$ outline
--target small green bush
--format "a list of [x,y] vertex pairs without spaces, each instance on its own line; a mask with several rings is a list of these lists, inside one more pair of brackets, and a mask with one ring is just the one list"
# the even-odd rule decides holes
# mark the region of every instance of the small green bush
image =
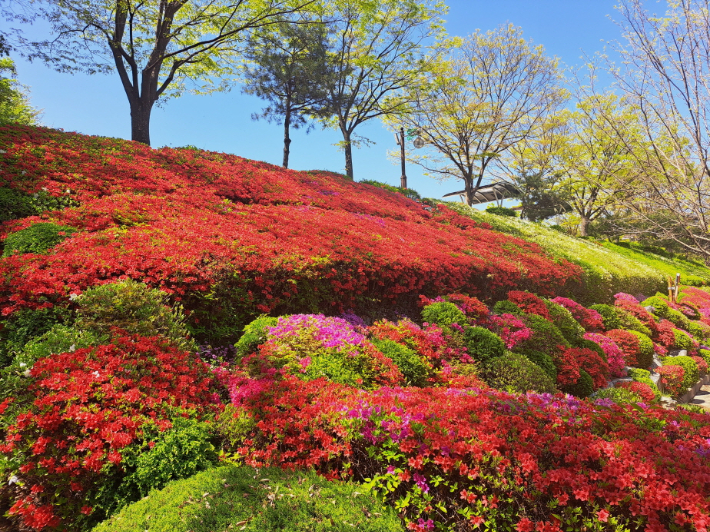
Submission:
[[619,320],[621,324],[621,329],[639,332],[647,336],[652,336],[652,331],[647,327],[637,318],[625,310],[617,307],[616,309]]
[[[123,450],[121,464],[125,473],[119,484],[108,483],[101,487],[93,503],[96,510],[108,516],[133,502],[137,501],[146,496],[153,490],[159,490],[166,486],[170,481],[188,478],[217,464],[218,456],[215,447],[211,441],[213,435],[209,424],[188,418],[176,417],[173,421],[173,427],[163,432],[153,427],[151,436],[147,434],[142,446],[132,445]],[[153,448],[149,447],[148,441],[154,443]]]
[[574,343],[581,339],[585,332],[584,328],[576,321],[569,310],[562,306],[549,300],[544,300],[553,323],[570,343]]
[[653,391],[655,396],[655,400],[659,400],[662,396],[662,394],[657,386],[650,377],[650,371],[646,369],[638,368],[628,368],[628,375],[635,381],[649,385]]
[[710,365],[710,352],[709,350],[701,349],[699,351],[699,356],[702,358]]
[[79,205],[73,198],[69,195],[55,197],[43,190],[41,190],[33,194],[29,194],[18,190],[5,187],[0,187],[0,223],[8,221],[41,214],[46,211],[60,210],[67,207]]
[[625,388],[606,388],[594,392],[590,398],[594,400],[603,399],[609,399],[618,404],[634,404],[642,402],[642,398],[637,394]]
[[241,358],[256,351],[257,347],[265,342],[267,337],[267,328],[276,326],[279,318],[262,315],[257,318],[248,324],[243,329],[244,333],[240,338],[235,345],[237,358]]
[[145,336],[161,336],[180,349],[195,350],[194,342],[189,339],[181,305],[170,307],[165,293],[157,289],[151,289],[141,282],[128,279],[119,282],[92,287],[78,297],[77,326],[104,335],[109,334],[111,327],[116,327],[129,333]]
[[353,532],[403,532],[404,528],[394,510],[366,493],[361,485],[348,482],[328,481],[313,472],[303,471],[289,472],[274,468],[256,470],[248,467],[224,466],[202,472],[190,478],[170,483],[163,490],[153,491],[144,499],[133,504],[95,528],[94,532],[201,532],[239,531],[254,532]]
[[12,255],[29,253],[38,254],[45,254],[52,248],[76,232],[77,230],[71,227],[50,223],[37,223],[25,229],[9,234],[5,240],[4,244],[3,257],[8,257]]
[[639,340],[639,348],[636,356],[637,366],[644,369],[648,368],[653,362],[654,350],[653,341],[646,335],[633,330],[628,332],[630,332],[636,336]]
[[671,309],[667,301],[660,296],[656,295],[646,299],[641,303],[645,307],[652,306],[654,309],[654,314],[662,318],[667,318],[668,313]]
[[570,347],[569,343],[555,325],[544,318],[534,314],[526,314],[523,318],[527,326],[532,330],[532,334],[530,338],[519,343],[514,350],[521,353],[529,351],[538,351],[553,356],[559,351],[559,346],[566,348]]
[[702,322],[694,321],[689,321],[686,331],[692,335],[695,339],[701,342],[707,341],[710,337],[710,326],[709,326]]
[[412,386],[425,386],[429,369],[423,358],[418,355],[415,351],[403,345],[388,339],[374,339],[373,343],[384,355],[392,360],[397,365],[405,380],[407,385]]
[[666,318],[677,327],[682,328],[680,329],[688,330],[690,321],[683,313],[677,310],[673,309],[669,309]]
[[525,351],[525,352],[520,353],[539,366],[549,375],[553,382],[557,382],[557,369],[552,358],[548,355],[544,353],[536,351]]
[[12,363],[14,358],[31,339],[41,336],[57,324],[71,324],[74,318],[72,312],[64,307],[56,307],[35,310],[31,309],[23,309],[16,312],[3,321],[0,330],[0,367],[5,367]]
[[588,308],[598,311],[597,312],[602,316],[604,327],[606,331],[622,328],[622,324],[617,312],[617,308],[613,306],[604,304],[595,304]]
[[555,384],[545,370],[527,358],[522,355],[508,352],[502,356],[492,359],[483,366],[482,377],[490,386],[497,389],[511,392],[524,393],[531,391],[543,393],[552,393],[556,392]]
[[482,327],[467,327],[464,332],[464,341],[468,352],[476,361],[483,362],[505,355],[505,345],[502,339],[494,333]]
[[573,385],[569,385],[562,387],[560,387],[561,391],[580,398],[585,398],[590,396],[593,392],[593,378],[585,371],[580,368],[580,376],[577,382]]
[[682,385],[684,390],[689,388],[695,385],[699,378],[699,370],[696,362],[690,356],[677,356],[675,357],[666,357],[663,361],[663,366],[671,366],[673,365],[682,367],[684,369],[685,373]]
[[498,315],[509,314],[522,317],[525,313],[520,307],[511,301],[507,300],[503,300],[497,302],[493,307],[492,312]]
[[673,348],[681,350],[688,350],[692,349],[693,343],[691,338],[683,331],[676,329],[673,330],[674,338],[674,343]]
[[466,325],[468,321],[466,317],[463,313],[455,304],[447,302],[437,302],[425,306],[422,311],[422,321],[434,324],[444,327],[448,327],[454,323],[456,323],[462,326]]
[[490,205],[484,210],[488,213],[500,216],[515,217],[514,218],[518,216],[517,212],[513,209],[504,207]]
[[694,404],[676,403],[676,409],[681,409],[697,414],[705,414],[709,413],[700,405]]

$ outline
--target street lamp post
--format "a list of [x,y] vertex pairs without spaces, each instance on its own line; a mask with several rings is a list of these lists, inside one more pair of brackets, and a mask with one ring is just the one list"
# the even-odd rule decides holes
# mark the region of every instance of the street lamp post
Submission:
[[402,171],[400,188],[407,189],[406,163],[405,162],[405,139],[404,128],[400,126],[400,132],[395,134],[396,140],[401,149],[401,167]]

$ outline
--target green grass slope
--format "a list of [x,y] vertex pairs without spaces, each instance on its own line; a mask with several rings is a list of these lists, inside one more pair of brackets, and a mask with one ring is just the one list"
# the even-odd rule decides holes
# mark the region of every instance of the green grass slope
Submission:
[[450,208],[479,222],[488,223],[495,230],[510,234],[538,244],[549,253],[557,257],[566,259],[578,265],[584,270],[583,285],[581,291],[574,295],[583,303],[589,304],[610,301],[615,293],[622,292],[637,294],[652,294],[658,291],[665,292],[667,276],[680,271],[683,283],[697,286],[710,284],[710,270],[699,265],[675,259],[669,259],[650,253],[626,248],[609,243],[601,244],[567,235],[549,227],[515,218],[495,215],[457,203],[447,203]]

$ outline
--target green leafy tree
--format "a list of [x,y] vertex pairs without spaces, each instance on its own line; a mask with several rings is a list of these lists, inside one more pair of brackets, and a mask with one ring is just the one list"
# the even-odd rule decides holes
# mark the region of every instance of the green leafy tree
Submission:
[[406,93],[412,102],[402,120],[406,128],[418,129],[427,146],[422,152],[408,152],[408,159],[424,168],[426,175],[441,179],[453,178],[463,180],[467,203],[471,205],[477,191],[502,163],[500,157],[519,143],[541,134],[548,117],[556,111],[566,98],[566,92],[559,87],[561,79],[556,60],[546,57],[541,46],[534,47],[524,39],[520,28],[508,25],[486,33],[478,31],[462,41],[450,43],[453,49],[448,59],[439,61],[425,74],[423,83],[411,85]]
[[406,99],[403,95],[403,89],[415,85],[429,65],[426,55],[431,49],[424,44],[428,41],[437,40],[443,35],[442,16],[448,10],[442,0],[333,0],[328,3],[326,12],[331,32],[329,49],[330,67],[333,71],[327,89],[327,99],[321,111],[321,119],[326,126],[339,129],[344,139],[340,143],[345,155],[345,173],[351,180],[354,176],[352,148],[370,140],[355,135],[356,128],[365,122],[380,117],[393,116],[405,111]]
[[243,72],[245,85],[243,92],[257,96],[270,104],[259,114],[252,114],[252,119],[264,118],[282,124],[284,128],[283,166],[288,169],[291,140],[290,128],[298,128],[306,124],[309,116],[318,113],[318,107],[322,105],[326,97],[325,85],[329,71],[327,59],[327,27],[322,23],[309,23],[306,19],[295,23],[281,23],[263,31],[257,32],[250,36],[244,57],[246,61]]
[[[14,62],[9,57],[2,57],[0,60],[0,125],[14,124],[33,125],[37,123],[39,112],[30,105],[28,98],[28,93],[26,88],[18,83],[15,78],[17,74]],[[0,55],[2,55],[2,49],[4,41],[0,38]]]
[[[106,73],[116,71],[130,104],[132,139],[150,145],[150,118],[154,104],[160,100],[183,93],[191,82],[195,91],[202,92],[220,88],[216,81],[222,76],[230,74],[236,64],[233,57],[249,31],[277,23],[286,17],[314,4],[316,0],[85,0],[13,0],[5,10],[7,16],[28,24],[39,17],[49,24],[52,36],[46,40],[35,41],[18,35],[16,47],[30,59],[38,59],[62,72]],[[32,9],[20,9],[29,3]]]

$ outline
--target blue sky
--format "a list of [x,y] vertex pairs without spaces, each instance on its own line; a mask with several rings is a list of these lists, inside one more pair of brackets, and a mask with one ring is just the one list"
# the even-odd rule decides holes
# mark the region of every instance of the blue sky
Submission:
[[[581,65],[583,52],[589,55],[602,51],[608,42],[620,39],[620,31],[613,21],[617,0],[448,0],[449,10],[446,27],[450,35],[466,36],[477,29],[486,31],[508,22],[522,27],[525,38],[544,46],[548,55],[557,57],[568,66]],[[209,150],[233,153],[247,158],[280,164],[282,156],[282,128],[273,123],[251,121],[250,115],[261,108],[262,100],[242,94],[238,86],[230,92],[201,96],[184,96],[154,110],[151,127],[151,140],[154,147],[192,145]],[[125,138],[130,138],[130,122],[128,102],[116,75],[94,76],[59,74],[38,63],[30,64],[15,56],[20,81],[31,88],[32,105],[43,110],[43,125],[88,134]],[[377,144],[354,151],[355,180],[374,179],[399,186],[399,164],[388,159],[386,151],[395,148],[393,135],[376,120],[362,126],[356,132],[373,140]],[[292,132],[291,167],[298,170],[324,169],[343,172],[344,155],[333,145],[342,138],[336,130],[322,130],[318,126],[307,135],[303,130]],[[409,186],[427,197],[439,198],[445,193],[462,189],[460,181],[439,182],[423,176],[419,167],[408,165]]]

